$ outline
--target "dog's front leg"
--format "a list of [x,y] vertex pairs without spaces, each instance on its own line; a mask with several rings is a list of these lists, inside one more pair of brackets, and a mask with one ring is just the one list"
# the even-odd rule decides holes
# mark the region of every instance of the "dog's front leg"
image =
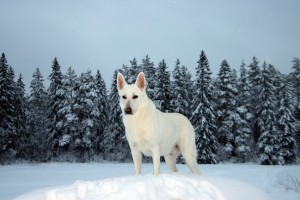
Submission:
[[160,152],[158,144],[157,146],[154,146],[152,150],[153,167],[153,172],[155,176],[158,176],[160,172]]
[[132,156],[134,163],[135,171],[136,175],[140,175],[141,173],[141,168],[142,156],[141,152],[140,152],[136,150],[132,150],[131,153],[132,151]]

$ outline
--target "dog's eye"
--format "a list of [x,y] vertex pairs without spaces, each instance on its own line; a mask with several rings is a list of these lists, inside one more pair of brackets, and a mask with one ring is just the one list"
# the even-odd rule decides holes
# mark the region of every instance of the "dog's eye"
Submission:
[[139,96],[135,95],[134,94],[133,99],[137,99],[138,97]]
[[123,99],[127,99],[127,98],[124,94],[122,97]]

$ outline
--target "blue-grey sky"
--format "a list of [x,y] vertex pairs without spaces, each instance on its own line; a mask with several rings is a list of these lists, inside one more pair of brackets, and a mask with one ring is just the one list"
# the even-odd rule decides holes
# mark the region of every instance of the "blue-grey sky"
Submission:
[[194,74],[201,50],[205,51],[215,77],[223,59],[227,59],[231,67],[238,69],[243,59],[248,66],[254,56],[258,57],[261,66],[264,60],[278,68],[281,72],[287,74],[291,71],[293,57],[300,57],[300,0],[213,0],[207,1],[195,0],[63,0],[42,1],[38,0],[0,0],[0,51],[5,53],[9,63],[15,69],[16,75],[22,73],[28,89],[34,70],[39,67],[45,79],[50,75],[53,58],[57,57],[64,74],[68,67],[72,66],[78,75],[90,68],[94,74],[99,68],[109,88],[114,69],[121,68],[123,63],[129,65],[129,61],[136,57],[139,63],[148,54],[151,60],[157,65],[160,60],[165,59],[171,71],[177,58]]

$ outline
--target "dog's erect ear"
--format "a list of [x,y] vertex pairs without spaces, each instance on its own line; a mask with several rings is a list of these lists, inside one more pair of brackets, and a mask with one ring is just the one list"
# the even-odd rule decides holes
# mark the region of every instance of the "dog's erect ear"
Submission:
[[146,87],[146,81],[145,76],[143,72],[140,72],[137,77],[135,84],[143,91],[145,91]]
[[122,90],[123,89],[126,84],[127,86],[127,84],[123,76],[120,72],[118,72],[117,79],[117,86],[118,90]]

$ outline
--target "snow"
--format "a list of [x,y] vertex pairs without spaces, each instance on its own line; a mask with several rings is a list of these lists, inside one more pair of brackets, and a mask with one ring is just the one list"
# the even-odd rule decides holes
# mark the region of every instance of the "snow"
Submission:
[[162,163],[160,176],[156,177],[151,174],[152,170],[152,164],[143,164],[143,175],[135,177],[132,163],[126,164],[100,163],[77,164],[63,163],[51,163],[49,164],[22,164],[16,165],[0,166],[0,200],[13,200],[41,199],[50,200],[69,199],[67,200],[78,199],[90,200],[97,199],[191,199],[229,200],[240,199],[283,199],[287,200],[300,199],[300,193],[288,186],[289,177],[300,180],[300,166],[264,166],[253,164],[229,164],[207,165],[199,165],[202,175],[198,176],[192,175],[186,165],[178,165],[180,173],[170,173],[166,165]]
[[59,142],[59,146],[63,146],[69,143],[71,139],[71,135],[67,134],[65,134],[61,137],[63,138],[60,138]]

